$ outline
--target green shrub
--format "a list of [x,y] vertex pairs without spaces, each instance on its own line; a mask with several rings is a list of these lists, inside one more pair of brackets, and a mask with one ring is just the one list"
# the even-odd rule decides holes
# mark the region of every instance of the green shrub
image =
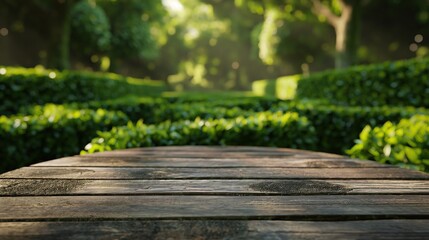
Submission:
[[298,87],[297,94],[300,99],[306,98],[315,99],[326,99],[335,104],[344,105],[379,106],[385,105],[406,106],[429,107],[429,67],[429,58],[423,59],[415,59],[406,61],[388,62],[381,64],[354,67],[342,70],[330,71],[312,75],[306,78],[302,78],[298,83]]
[[238,107],[242,109],[249,110],[249,109],[262,111],[268,109],[272,106],[282,101],[282,100],[276,98],[268,97],[264,97],[244,96],[238,97],[237,95],[233,95],[229,97],[223,94],[203,96],[192,94],[188,96],[178,97],[164,97],[168,102],[176,104],[195,104],[199,103],[201,104],[205,104],[210,107],[216,106],[229,107]]
[[245,111],[238,107],[234,107],[230,108],[219,106],[211,107],[204,104],[173,104],[171,105],[162,106],[161,108],[155,109],[154,114],[154,119],[156,119],[156,122],[171,121],[193,120],[197,118],[204,119],[232,118],[240,116],[247,116],[255,112],[251,111],[252,110]]
[[351,149],[347,151],[352,157],[375,160],[382,163],[388,163],[418,170],[429,171],[429,116],[417,115],[409,119],[403,119],[397,125],[391,122],[387,122],[380,127],[374,127],[366,126],[360,134],[360,137],[356,144]]
[[[244,117],[248,117],[264,110],[288,112],[288,111],[297,112],[308,119],[316,129],[317,140],[316,149],[320,151],[344,154],[345,150],[351,147],[365,125],[377,126],[387,121],[399,122],[402,118],[407,118],[417,114],[425,114],[429,115],[429,110],[410,107],[352,107],[336,106],[316,101],[302,102],[290,101],[262,107],[258,100],[254,100],[244,99],[240,102],[236,100],[236,105],[245,108],[233,107],[229,106],[230,102],[221,100],[204,103],[200,102],[188,103],[175,103],[171,104],[163,99],[139,98],[123,98],[123,99],[111,101],[98,101],[90,103],[80,104],[75,104],[74,109],[82,108],[82,106],[93,109],[102,108],[125,112],[129,119],[135,122],[141,119],[147,124],[158,124],[165,121],[173,122],[186,120],[203,119],[235,118],[240,116]],[[41,107],[34,107],[26,114],[41,114],[38,110]],[[71,108],[70,103],[66,107]]]
[[63,106],[49,105],[37,110],[39,115],[27,116],[13,116],[9,117],[3,116],[0,117],[0,172],[23,166],[40,161],[51,159],[67,155],[77,154],[85,145],[89,141],[95,136],[98,130],[106,130],[110,129],[114,126],[127,124],[128,119],[123,113],[106,111],[101,109],[95,110],[82,109],[80,110],[72,110],[68,109]]
[[[268,110],[280,101],[270,98],[237,98],[228,100],[222,99],[216,99],[206,102],[194,99],[191,100],[171,98],[161,98],[139,97],[131,95],[115,99],[100,101],[93,101],[81,103],[73,103],[63,104],[70,109],[95,109],[102,108],[107,110],[124,112],[132,122],[136,122],[142,118],[146,124],[153,124],[168,121],[192,120],[198,117],[203,119],[214,118],[230,118],[235,117],[253,112],[258,112]],[[20,108],[19,113],[27,115],[39,114],[38,109],[43,108],[44,105],[36,105],[34,106],[26,106]]]
[[298,82],[302,77],[302,75],[289,75],[291,76],[286,76],[275,79],[267,79],[255,81],[252,84],[252,91],[255,95],[260,96],[267,96],[276,97],[280,99],[294,99],[296,95],[296,91]]
[[192,120],[198,117],[203,119],[216,118],[232,118],[240,116],[249,116],[249,114],[256,112],[260,112],[269,110],[278,104],[280,100],[269,98],[243,98],[239,99],[215,99],[207,102],[197,101],[185,102],[182,100],[178,100],[171,104],[163,104],[153,111],[155,122],[161,122],[169,120],[171,121]]
[[387,121],[398,122],[404,118],[408,118],[416,114],[422,114],[429,115],[429,111],[423,108],[403,107],[390,107],[386,106],[380,107],[349,107],[330,105],[314,102],[309,102],[305,103],[299,102],[288,102],[273,108],[273,110],[290,111],[294,111],[307,118],[312,124],[315,127],[318,141],[317,144],[317,150],[327,152],[343,154],[345,150],[351,147],[365,125],[376,126],[382,124]]
[[[184,91],[164,92],[162,95],[163,98],[169,99],[176,103],[180,102],[181,103],[199,102],[216,101],[222,99],[222,100],[249,99],[262,99],[261,97],[257,96],[251,92],[235,91],[206,91],[203,90],[199,91]],[[275,99],[272,96],[271,99]]]
[[82,153],[89,153],[119,149],[148,146],[177,145],[248,145],[271,146],[312,149],[314,147],[315,139],[314,129],[306,118],[299,117],[297,113],[288,113],[284,114],[280,112],[273,113],[269,112],[263,112],[247,117],[239,117],[232,119],[212,119],[206,120],[196,119],[193,121],[167,122],[157,125],[145,125],[140,121],[136,124],[129,123],[127,126],[115,127],[110,131],[98,133],[98,137],[93,139],[85,148]]
[[67,71],[59,72],[36,68],[32,69],[5,67],[0,67],[0,100],[2,103],[0,106],[0,115],[7,115],[17,113],[19,107],[37,105],[48,103],[58,103],[83,102],[98,100],[114,99],[128,94],[153,95],[159,94],[164,88],[163,84],[148,80],[138,80],[133,78],[125,77],[116,74],[80,72]]
[[[105,52],[107,51],[110,45],[111,39],[110,26],[109,21],[104,11],[98,6],[87,1],[81,1],[73,6],[70,14],[71,24],[71,34],[73,49],[87,55],[96,53]],[[80,45],[76,45],[76,43],[81,43]]]

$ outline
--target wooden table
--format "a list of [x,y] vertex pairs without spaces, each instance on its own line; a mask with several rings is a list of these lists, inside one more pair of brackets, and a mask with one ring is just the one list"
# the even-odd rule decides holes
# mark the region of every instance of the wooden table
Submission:
[[336,155],[288,149],[253,147],[160,147],[133,149],[62,158],[26,167],[0,175],[0,239],[209,239],[372,239],[429,239],[429,174],[382,165],[373,162],[350,159]]

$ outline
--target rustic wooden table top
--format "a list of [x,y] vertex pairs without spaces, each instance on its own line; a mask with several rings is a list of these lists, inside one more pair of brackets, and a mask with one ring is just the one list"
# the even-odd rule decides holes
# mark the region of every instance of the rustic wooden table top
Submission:
[[133,149],[62,158],[11,171],[0,175],[0,239],[226,239],[429,239],[429,174],[382,165],[369,161],[356,160],[337,155],[288,149],[253,147],[185,147],[160,147]]

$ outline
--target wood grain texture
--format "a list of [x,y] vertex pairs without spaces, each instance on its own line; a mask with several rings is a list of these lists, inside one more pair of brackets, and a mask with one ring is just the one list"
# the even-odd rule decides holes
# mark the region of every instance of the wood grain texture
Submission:
[[33,220],[60,220],[83,219],[212,219],[256,220],[261,219],[270,220],[275,219],[292,220],[340,220],[418,218],[422,219],[429,218],[429,195],[345,195],[339,196],[318,195],[314,196],[101,196],[80,196],[4,197],[0,198],[0,221]]
[[42,179],[46,178],[57,179],[311,179],[411,179],[429,179],[429,174],[411,170],[407,171],[399,168],[343,168],[339,169],[331,168],[326,168],[322,169],[318,168],[116,168],[94,167],[26,167],[6,173],[0,175],[0,179],[5,178],[38,178]]
[[427,239],[429,231],[429,174],[379,164],[374,162],[351,159],[338,155],[291,149],[251,147],[175,146],[131,149],[68,157],[37,164],[0,175],[0,239],[209,239]]
[[165,239],[272,239],[397,239],[426,239],[429,234],[429,220],[386,220],[364,221],[328,222],[292,221],[249,221],[219,220],[183,220],[179,221],[165,220],[156,220],[154,221],[96,221],[74,222],[67,221],[63,222],[0,222],[0,239],[41,239],[45,240],[58,239]]
[[199,158],[157,158],[157,156],[147,158],[145,157],[127,157],[113,156],[99,157],[76,156],[72,157],[66,157],[50,161],[35,164],[31,166],[44,167],[63,167],[67,166],[72,167],[195,167],[213,168],[220,167],[257,167],[261,168],[266,167],[285,167],[292,168],[296,167],[325,168],[343,168],[380,167],[384,168],[392,166],[377,163],[373,161],[366,161],[354,159],[342,158],[335,159],[331,158],[297,158],[293,157],[265,159],[261,158]]
[[310,195],[357,194],[429,194],[429,181],[409,180],[291,180],[70,180],[48,179],[0,179],[0,196],[42,196],[65,195]]
[[228,157],[240,158],[253,157],[287,157],[294,156],[300,158],[312,157],[315,158],[344,158],[344,156],[334,154],[293,149],[262,147],[234,147],[230,146],[220,147],[198,146],[178,146],[174,147],[159,147],[137,148],[110,151],[84,155],[89,157],[110,156],[120,156],[124,157],[129,156],[135,156],[142,157],[147,156],[170,157],[185,157],[190,158],[194,157],[205,158]]

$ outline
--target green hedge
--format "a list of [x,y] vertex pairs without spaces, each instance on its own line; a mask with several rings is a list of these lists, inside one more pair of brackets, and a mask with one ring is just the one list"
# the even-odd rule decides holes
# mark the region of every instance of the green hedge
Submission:
[[129,94],[152,95],[160,94],[164,89],[164,85],[158,82],[147,80],[141,80],[110,73],[101,73],[79,72],[68,71],[60,72],[35,68],[31,69],[7,67],[0,67],[0,100],[2,103],[0,106],[0,115],[7,115],[16,113],[20,107],[49,103],[60,103],[83,102],[116,98]]
[[[429,115],[429,111],[423,108],[403,107],[351,107],[337,106],[316,101],[302,102],[292,101],[282,102],[262,107],[259,101],[243,100],[240,104],[237,100],[235,105],[243,107],[229,107],[229,101],[215,101],[208,103],[194,102],[196,103],[179,103],[171,104],[160,101],[156,105],[152,100],[139,106],[127,106],[132,114],[128,116],[135,122],[139,119],[144,119],[145,124],[152,123],[158,123],[169,120],[173,122],[186,120],[218,118],[234,118],[240,116],[246,117],[263,110],[289,112],[287,111],[297,112],[308,119],[316,129],[317,140],[316,149],[320,151],[344,154],[345,150],[351,147],[361,131],[367,124],[374,126],[380,125],[387,121],[399,122],[402,118],[408,118],[416,114],[424,114]],[[115,108],[115,110],[123,110],[126,108]]]
[[170,98],[166,99],[172,104],[163,104],[153,111],[153,122],[144,121],[147,123],[157,123],[169,120],[169,121],[192,120],[198,117],[203,119],[216,118],[232,118],[240,116],[247,116],[252,113],[266,111],[277,105],[281,101],[273,98],[253,97],[231,98],[220,98],[208,100],[198,99],[188,97],[184,99],[175,99]]
[[143,119],[146,124],[154,124],[166,121],[171,121],[192,120],[198,117],[205,119],[212,118],[230,118],[239,116],[248,112],[256,112],[265,111],[278,104],[279,100],[270,98],[260,98],[248,97],[228,99],[215,99],[207,101],[200,99],[199,100],[189,97],[184,99],[170,98],[124,98],[112,101],[106,101],[94,102],[84,105],[90,108],[99,107],[111,110],[116,110],[124,112],[133,122]]
[[297,113],[288,113],[284,114],[280,112],[273,113],[269,112],[263,112],[247,117],[239,117],[232,119],[210,119],[206,120],[196,119],[194,121],[168,122],[157,125],[145,125],[140,121],[136,124],[129,123],[127,126],[115,127],[110,131],[98,133],[99,137],[95,138],[87,145],[82,153],[89,153],[119,149],[148,146],[177,145],[248,145],[271,146],[312,149],[316,140],[313,128],[306,118],[299,117]]
[[406,106],[429,107],[429,75],[429,58],[390,62],[365,66],[359,66],[337,71],[328,71],[321,73],[312,75],[306,78],[302,78],[298,83],[297,96],[301,99],[305,98],[316,99],[326,99],[335,104],[344,105],[377,106],[385,105]]
[[429,172],[429,116],[418,115],[408,119],[403,119],[397,124],[387,122],[380,127],[374,127],[366,126],[361,133],[356,145],[346,152],[352,156],[352,157],[375,160],[382,163],[388,163],[405,167]]
[[298,112],[300,116],[304,116],[312,123],[316,130],[317,138],[317,150],[327,152],[343,154],[345,150],[353,146],[355,138],[358,138],[359,134],[366,125],[375,126],[382,124],[387,121],[399,122],[401,119],[410,117],[417,114],[422,114],[429,115],[429,110],[423,108],[403,107],[390,107],[386,106],[380,107],[348,107],[322,104],[315,102],[309,102],[305,103],[299,102],[288,102],[273,108],[273,110],[290,111]]
[[255,95],[260,96],[268,96],[275,97],[281,99],[294,99],[296,95],[296,91],[298,82],[302,77],[302,75],[293,75],[280,77],[275,79],[267,79],[259,80],[252,82],[252,91]]
[[[252,112],[256,112],[265,111],[278,104],[279,101],[271,98],[247,98],[224,100],[226,99],[218,99],[207,102],[193,100],[189,101],[169,98],[156,98],[129,96],[116,99],[101,101],[93,101],[85,103],[75,103],[63,104],[70,109],[79,109],[83,108],[94,109],[102,108],[108,110],[124,112],[132,122],[136,122],[142,118],[146,124],[153,124],[163,122],[168,120],[171,121],[192,120],[198,117],[205,119],[212,118],[230,118],[235,117]],[[44,105],[31,106],[21,107],[19,111],[22,114],[31,115],[38,114],[40,108],[43,108]]]
[[13,116],[9,117],[3,116],[0,117],[0,172],[23,166],[40,161],[51,159],[63,156],[77,154],[85,145],[89,141],[95,136],[98,130],[107,130],[118,125],[124,125],[128,122],[128,118],[121,112],[116,112],[106,111],[101,109],[95,110],[81,109],[83,110],[70,110],[62,106],[51,105],[40,109],[39,115],[29,116]]

